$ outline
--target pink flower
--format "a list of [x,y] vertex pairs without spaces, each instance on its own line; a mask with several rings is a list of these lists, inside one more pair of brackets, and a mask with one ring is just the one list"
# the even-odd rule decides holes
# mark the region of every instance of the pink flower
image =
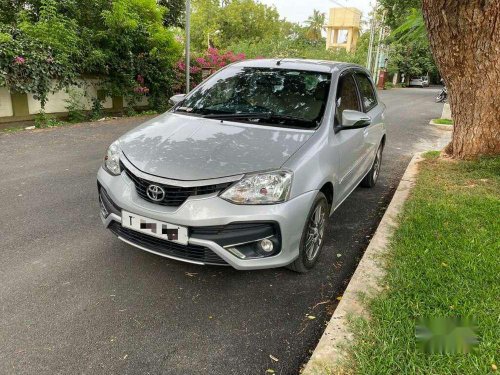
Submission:
[[136,80],[139,84],[143,85],[145,80],[144,81],[144,77],[143,76],[139,74],[139,76],[138,74]]
[[196,58],[196,62],[200,65],[203,66],[207,65],[207,60],[206,62],[205,58],[201,57],[197,57],[199,58]]
[[24,57],[20,56],[18,56],[14,59],[14,63],[18,65],[22,65],[25,64],[26,61]]

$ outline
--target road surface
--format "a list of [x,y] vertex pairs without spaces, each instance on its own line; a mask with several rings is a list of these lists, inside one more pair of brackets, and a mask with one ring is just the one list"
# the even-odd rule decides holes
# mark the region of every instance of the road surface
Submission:
[[0,135],[0,341],[0,374],[117,374],[264,374],[267,368],[279,374],[296,374],[318,341],[325,325],[367,245],[413,153],[442,147],[451,133],[428,126],[429,119],[439,117],[443,105],[433,103],[438,89],[394,89],[380,94],[387,107],[388,136],[379,184],[373,189],[357,189],[336,212],[330,224],[325,247],[319,263],[313,272],[303,276],[284,269],[244,272],[227,267],[202,267],[166,259],[138,250],[123,243],[102,227],[98,214],[95,176],[107,146],[119,136],[139,123],[141,119],[135,118],[37,131]]

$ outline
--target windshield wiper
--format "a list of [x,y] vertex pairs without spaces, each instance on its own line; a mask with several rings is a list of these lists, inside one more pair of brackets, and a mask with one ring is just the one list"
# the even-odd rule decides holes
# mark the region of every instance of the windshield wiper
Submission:
[[203,115],[202,117],[207,118],[223,119],[228,118],[238,118],[247,119],[256,118],[254,119],[268,118],[273,114],[269,112],[255,113],[256,112],[250,113],[243,112],[241,113],[211,113]]
[[273,112],[264,112],[260,113],[234,113],[208,114],[201,116],[205,118],[222,119],[252,119],[282,121],[287,121],[301,124],[310,125],[314,124],[314,121],[303,118],[286,115],[271,113]]

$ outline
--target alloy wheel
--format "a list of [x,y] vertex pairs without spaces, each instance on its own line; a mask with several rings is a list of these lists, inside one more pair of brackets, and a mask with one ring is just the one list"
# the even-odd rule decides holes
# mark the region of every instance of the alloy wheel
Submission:
[[307,236],[305,246],[307,259],[310,261],[314,260],[318,253],[321,247],[323,240],[326,218],[325,219],[326,213],[325,207],[319,203],[309,221]]
[[382,147],[379,147],[378,151],[377,152],[373,167],[373,181],[376,182],[379,175],[380,169],[381,167]]

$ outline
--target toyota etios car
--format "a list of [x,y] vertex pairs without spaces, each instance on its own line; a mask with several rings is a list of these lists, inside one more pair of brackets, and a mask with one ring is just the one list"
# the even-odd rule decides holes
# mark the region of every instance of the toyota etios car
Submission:
[[186,96],[177,95],[172,98],[174,108],[129,132],[110,145],[98,174],[98,184],[101,213],[104,225],[123,241],[140,249],[162,256],[196,264],[229,265],[240,270],[259,269],[286,266],[298,272],[307,272],[317,261],[325,239],[324,234],[328,219],[335,210],[358,185],[373,187],[379,175],[385,139],[384,106],[378,98],[368,72],[358,65],[319,61],[282,59],[278,60],[267,59],[235,63],[219,71]]

